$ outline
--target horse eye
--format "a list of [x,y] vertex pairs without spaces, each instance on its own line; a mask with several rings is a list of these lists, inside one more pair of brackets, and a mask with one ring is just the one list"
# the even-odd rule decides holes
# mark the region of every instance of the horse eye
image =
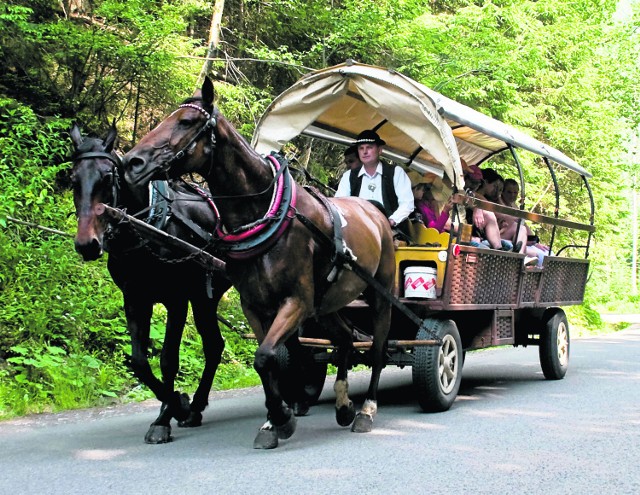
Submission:
[[179,125],[184,127],[188,127],[192,126],[195,121],[195,119],[193,118],[181,118],[178,123]]
[[113,181],[113,173],[108,173],[103,176],[102,181],[105,185],[110,186],[112,185]]

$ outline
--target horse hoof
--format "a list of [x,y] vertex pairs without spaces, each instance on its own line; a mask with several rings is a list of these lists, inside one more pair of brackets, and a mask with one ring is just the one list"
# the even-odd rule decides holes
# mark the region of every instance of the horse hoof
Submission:
[[293,404],[293,411],[295,416],[306,416],[308,413],[310,409],[309,405],[307,402],[303,402],[299,403],[297,402]]
[[202,414],[198,412],[191,411],[188,418],[186,420],[177,422],[179,427],[198,427],[202,425]]
[[340,408],[336,408],[336,420],[339,425],[344,427],[349,426],[353,422],[356,415],[354,406],[352,401],[349,401],[348,406],[341,406]]
[[173,439],[171,435],[171,426],[156,425],[152,424],[146,434],[144,439],[145,443],[150,444],[162,444],[167,443],[172,441]]
[[276,431],[278,439],[287,439],[291,437],[295,431],[297,422],[295,415],[291,414],[289,419],[282,425],[274,427]]
[[362,412],[357,414],[357,415],[351,429],[352,432],[362,433],[366,433],[372,430],[373,421],[373,417],[369,414],[363,413]]
[[278,435],[273,427],[269,424],[262,427],[259,431],[254,441],[253,446],[254,449],[275,449],[278,445]]

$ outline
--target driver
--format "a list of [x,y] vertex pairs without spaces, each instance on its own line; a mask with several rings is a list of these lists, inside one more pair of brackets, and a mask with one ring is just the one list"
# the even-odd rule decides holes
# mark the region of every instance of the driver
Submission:
[[385,143],[374,130],[365,130],[359,134],[354,144],[357,148],[361,165],[344,173],[341,179],[335,197],[341,197],[356,196],[382,204],[392,228],[399,226],[414,211],[414,200],[410,180],[407,174],[401,167],[381,161],[380,157]]

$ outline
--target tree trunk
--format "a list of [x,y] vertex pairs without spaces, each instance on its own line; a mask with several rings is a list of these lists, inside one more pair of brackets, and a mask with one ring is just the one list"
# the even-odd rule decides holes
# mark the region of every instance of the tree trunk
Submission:
[[205,78],[210,73],[212,65],[212,58],[214,58],[220,41],[221,23],[225,0],[215,0],[213,10],[210,27],[208,48],[206,58],[196,84],[196,89],[201,86]]

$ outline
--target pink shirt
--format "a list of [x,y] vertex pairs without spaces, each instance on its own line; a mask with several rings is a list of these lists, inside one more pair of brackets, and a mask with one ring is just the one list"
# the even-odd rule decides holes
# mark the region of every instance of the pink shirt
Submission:
[[439,217],[429,204],[429,203],[423,200],[415,201],[415,207],[418,213],[422,214],[423,222],[427,228],[436,228],[441,234],[444,230],[444,227],[448,219],[449,215],[447,211],[443,210]]

